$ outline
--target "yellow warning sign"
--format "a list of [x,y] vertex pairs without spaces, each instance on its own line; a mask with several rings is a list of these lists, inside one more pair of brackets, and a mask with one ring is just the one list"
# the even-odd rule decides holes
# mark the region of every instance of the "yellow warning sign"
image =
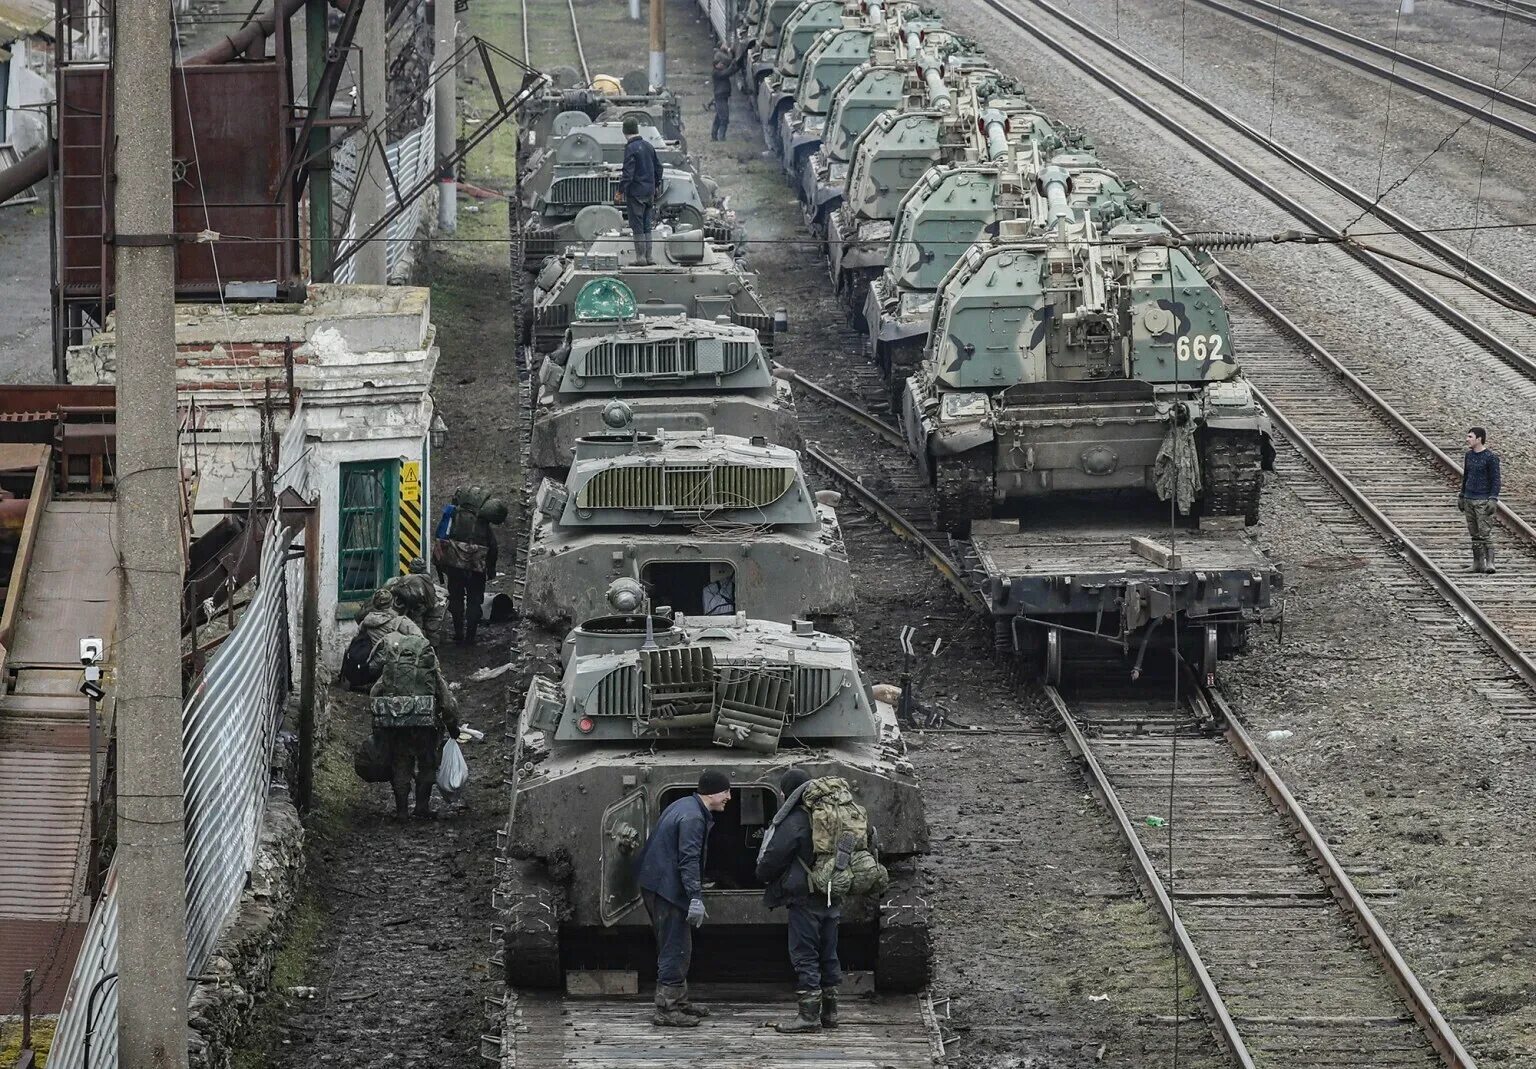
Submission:
[[410,562],[414,559],[423,556],[421,462],[409,461],[401,463],[400,480],[399,537],[399,574],[408,574]]

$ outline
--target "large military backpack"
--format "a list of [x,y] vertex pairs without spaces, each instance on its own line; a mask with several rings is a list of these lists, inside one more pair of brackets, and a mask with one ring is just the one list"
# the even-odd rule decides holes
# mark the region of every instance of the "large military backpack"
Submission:
[[373,688],[375,694],[372,705],[374,727],[398,727],[431,726],[436,722],[435,699],[438,667],[435,653],[429,641],[422,635],[395,632],[384,637],[374,652],[373,663],[381,666],[379,678]]
[[882,894],[889,885],[889,874],[869,849],[869,827],[867,813],[854,799],[847,781],[839,777],[825,777],[814,780],[806,786],[801,799],[810,816],[814,862],[805,868],[812,893],[832,904],[846,898]]

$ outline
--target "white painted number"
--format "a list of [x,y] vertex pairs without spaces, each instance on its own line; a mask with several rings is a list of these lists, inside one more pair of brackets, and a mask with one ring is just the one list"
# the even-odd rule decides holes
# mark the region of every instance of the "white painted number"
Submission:
[[1224,340],[1220,334],[1181,336],[1176,341],[1176,353],[1178,361],[1188,361],[1192,359],[1201,362],[1219,359],[1223,348]]

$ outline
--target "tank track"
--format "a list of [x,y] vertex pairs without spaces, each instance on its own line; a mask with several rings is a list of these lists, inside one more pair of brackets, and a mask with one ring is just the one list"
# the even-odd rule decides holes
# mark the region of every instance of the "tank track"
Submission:
[[914,862],[903,862],[891,866],[891,884],[879,906],[877,958],[875,968],[875,981],[878,991],[909,993],[921,991],[931,980],[931,949],[929,905],[921,893]]
[[1261,460],[1262,439],[1256,431],[1206,430],[1203,436],[1201,456],[1205,489],[1201,509],[1203,514],[1211,516],[1242,516],[1246,525],[1258,523],[1262,477]]
[[557,896],[553,887],[532,870],[537,862],[513,860],[509,863],[506,888],[500,898],[501,910],[503,967],[505,982],[512,987],[538,989],[561,989],[564,983],[559,950],[560,921]]
[[995,481],[995,459],[988,448],[968,452],[958,457],[939,460],[929,457],[938,504],[937,521],[941,528],[958,537],[968,537],[971,520],[991,516]]

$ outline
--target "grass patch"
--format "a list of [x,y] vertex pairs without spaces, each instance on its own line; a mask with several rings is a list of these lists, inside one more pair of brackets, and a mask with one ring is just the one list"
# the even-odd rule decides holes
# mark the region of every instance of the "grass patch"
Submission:
[[[0,1066],[14,1065],[21,1051],[22,1028],[20,1017],[6,1020],[0,1030]],[[37,1055],[37,1064],[45,1066],[57,1023],[54,1017],[41,1018],[34,1016],[31,1031],[32,1046]]]

